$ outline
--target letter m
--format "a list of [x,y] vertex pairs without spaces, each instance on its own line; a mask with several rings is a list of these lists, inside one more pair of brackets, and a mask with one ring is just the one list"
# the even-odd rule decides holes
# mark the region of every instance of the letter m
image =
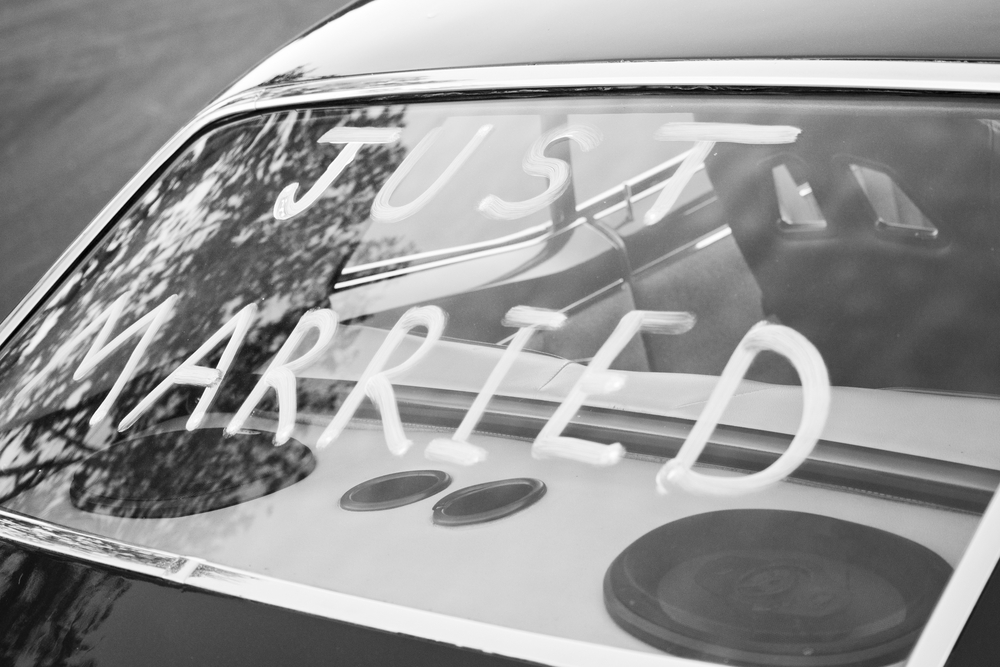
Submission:
[[127,382],[131,379],[141,359],[160,328],[170,315],[178,297],[176,294],[169,297],[158,306],[139,319],[108,343],[108,339],[115,328],[130,294],[126,293],[121,296],[74,338],[70,345],[71,349],[75,348],[104,323],[73,376],[74,380],[79,381],[87,377],[99,364],[125,344],[131,338],[141,333],[141,337],[120,374],[106,397],[89,420],[90,425],[95,425],[105,418]]

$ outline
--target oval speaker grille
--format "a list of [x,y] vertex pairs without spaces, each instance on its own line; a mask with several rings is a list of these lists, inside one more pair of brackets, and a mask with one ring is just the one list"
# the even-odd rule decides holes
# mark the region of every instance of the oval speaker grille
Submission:
[[475,485],[458,490],[446,496],[436,503],[433,509],[433,522],[439,525],[454,526],[475,524],[495,520],[513,514],[537,502],[546,493],[546,487],[540,480],[529,478],[514,478]]
[[390,509],[414,503],[429,497],[450,486],[451,478],[446,472],[435,470],[415,470],[384,475],[361,483],[347,491],[340,500],[340,505],[343,509],[351,511],[374,511]]

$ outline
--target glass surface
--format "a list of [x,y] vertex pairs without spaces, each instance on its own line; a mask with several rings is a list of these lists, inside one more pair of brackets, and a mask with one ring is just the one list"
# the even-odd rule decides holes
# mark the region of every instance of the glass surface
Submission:
[[[1000,480],[1000,299],[996,110],[990,105],[904,98],[773,97],[676,95],[480,101],[278,111],[237,120],[208,131],[177,154],[6,346],[0,359],[0,497],[3,507],[81,530],[313,586],[486,623],[638,651],[758,665],[894,664],[905,659]],[[401,476],[361,512],[340,506],[345,494],[369,480],[419,470],[429,483]],[[436,524],[434,506],[454,492],[454,511],[477,520]]]

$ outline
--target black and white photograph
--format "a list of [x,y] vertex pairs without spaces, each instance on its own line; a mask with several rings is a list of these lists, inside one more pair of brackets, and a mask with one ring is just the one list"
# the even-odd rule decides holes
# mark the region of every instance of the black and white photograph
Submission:
[[169,0],[7,0],[0,8],[0,665],[191,667],[972,667],[1000,663],[1000,314],[1000,5],[986,0],[796,2],[792,0]]

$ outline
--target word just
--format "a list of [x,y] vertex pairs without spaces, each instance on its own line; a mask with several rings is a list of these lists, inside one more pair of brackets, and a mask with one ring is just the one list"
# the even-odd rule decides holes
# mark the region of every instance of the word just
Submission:
[[[643,220],[646,225],[655,224],[672,209],[684,188],[718,143],[763,144],[787,144],[795,142],[801,130],[791,126],[699,122],[665,123],[653,135],[655,141],[691,142],[695,144],[671,176]],[[511,202],[492,194],[481,200],[477,206],[478,211],[487,218],[501,221],[519,219],[550,206],[566,191],[570,183],[571,166],[563,160],[545,155],[546,147],[559,140],[572,140],[585,152],[592,150],[603,141],[599,128],[585,124],[562,125],[543,134],[535,140],[523,158],[522,169],[527,175],[548,179],[546,191],[526,200]],[[273,216],[279,220],[287,220],[301,213],[313,205],[355,158],[364,146],[398,142],[402,132],[400,128],[354,127],[336,127],[323,134],[317,143],[343,145],[341,151],[307,192],[296,200],[299,183],[291,183],[280,192],[273,207]],[[424,136],[382,186],[372,205],[370,216],[376,222],[397,223],[413,215],[425,206],[459,170],[493,130],[492,124],[484,124],[430,186],[420,195],[405,205],[391,205],[390,201],[397,188],[438,139],[443,129],[437,126]]]

